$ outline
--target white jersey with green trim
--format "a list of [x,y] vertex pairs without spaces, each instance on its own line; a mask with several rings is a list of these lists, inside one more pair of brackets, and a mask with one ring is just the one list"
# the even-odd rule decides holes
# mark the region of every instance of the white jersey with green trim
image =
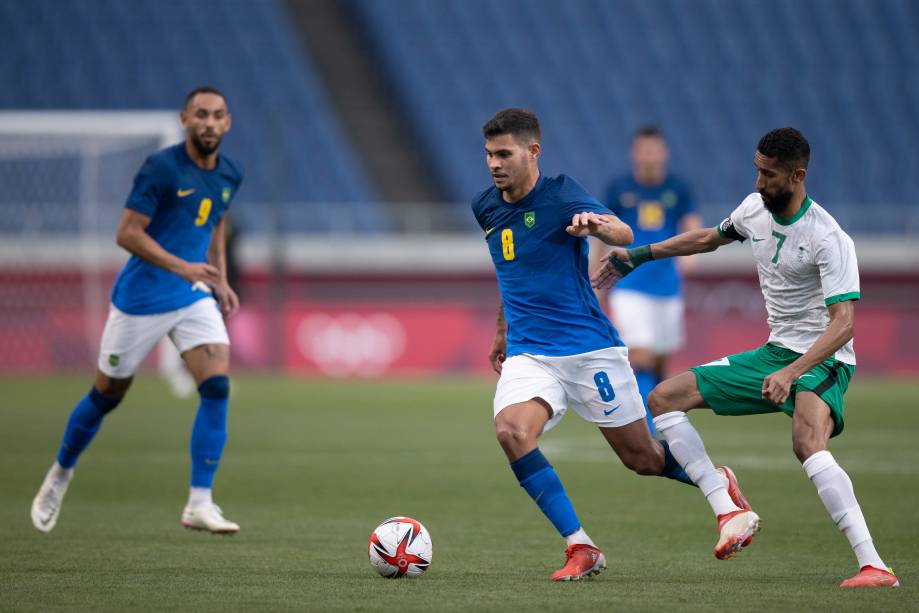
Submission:
[[[805,353],[826,329],[830,320],[827,307],[835,302],[860,299],[860,291],[856,254],[853,241],[826,210],[808,196],[795,216],[785,221],[766,210],[760,193],[751,193],[718,227],[719,233],[725,236],[750,240],[768,316],[770,331],[769,342],[799,353]],[[856,364],[853,344],[851,340],[836,352],[835,358],[849,364]]]

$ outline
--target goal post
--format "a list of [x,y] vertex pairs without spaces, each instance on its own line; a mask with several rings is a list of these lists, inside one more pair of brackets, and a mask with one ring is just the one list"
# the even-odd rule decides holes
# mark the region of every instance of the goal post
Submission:
[[0,328],[6,342],[0,344],[0,371],[85,370],[88,356],[94,361],[109,299],[111,277],[127,256],[114,245],[114,232],[134,176],[147,156],[184,138],[177,111],[8,111],[0,113],[0,240]]

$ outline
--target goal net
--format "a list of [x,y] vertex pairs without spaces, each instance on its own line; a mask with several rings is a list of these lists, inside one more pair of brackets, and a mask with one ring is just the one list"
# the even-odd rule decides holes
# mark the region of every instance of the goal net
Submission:
[[92,112],[0,112],[0,311],[0,373],[84,371],[94,363],[109,300],[111,281],[127,255],[114,244],[114,233],[135,174],[148,154],[184,138],[175,112]]

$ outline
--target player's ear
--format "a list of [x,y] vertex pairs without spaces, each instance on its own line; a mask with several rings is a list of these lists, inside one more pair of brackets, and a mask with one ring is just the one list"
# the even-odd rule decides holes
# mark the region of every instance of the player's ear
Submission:
[[804,168],[798,168],[793,171],[792,176],[793,182],[800,183],[804,181],[806,174],[807,170]]
[[230,130],[232,126],[232,117],[231,115],[228,111],[225,117],[226,121],[226,126],[224,132],[224,134],[228,133]]
[[534,160],[538,160],[540,156],[541,152],[541,146],[539,142],[534,141],[528,145],[527,149],[531,156]]

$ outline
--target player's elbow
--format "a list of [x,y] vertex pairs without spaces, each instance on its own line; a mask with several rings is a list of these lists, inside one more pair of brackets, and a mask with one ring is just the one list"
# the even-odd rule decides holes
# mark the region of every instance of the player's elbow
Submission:
[[135,242],[136,230],[130,226],[120,226],[116,233],[116,244],[122,248],[130,251]]

